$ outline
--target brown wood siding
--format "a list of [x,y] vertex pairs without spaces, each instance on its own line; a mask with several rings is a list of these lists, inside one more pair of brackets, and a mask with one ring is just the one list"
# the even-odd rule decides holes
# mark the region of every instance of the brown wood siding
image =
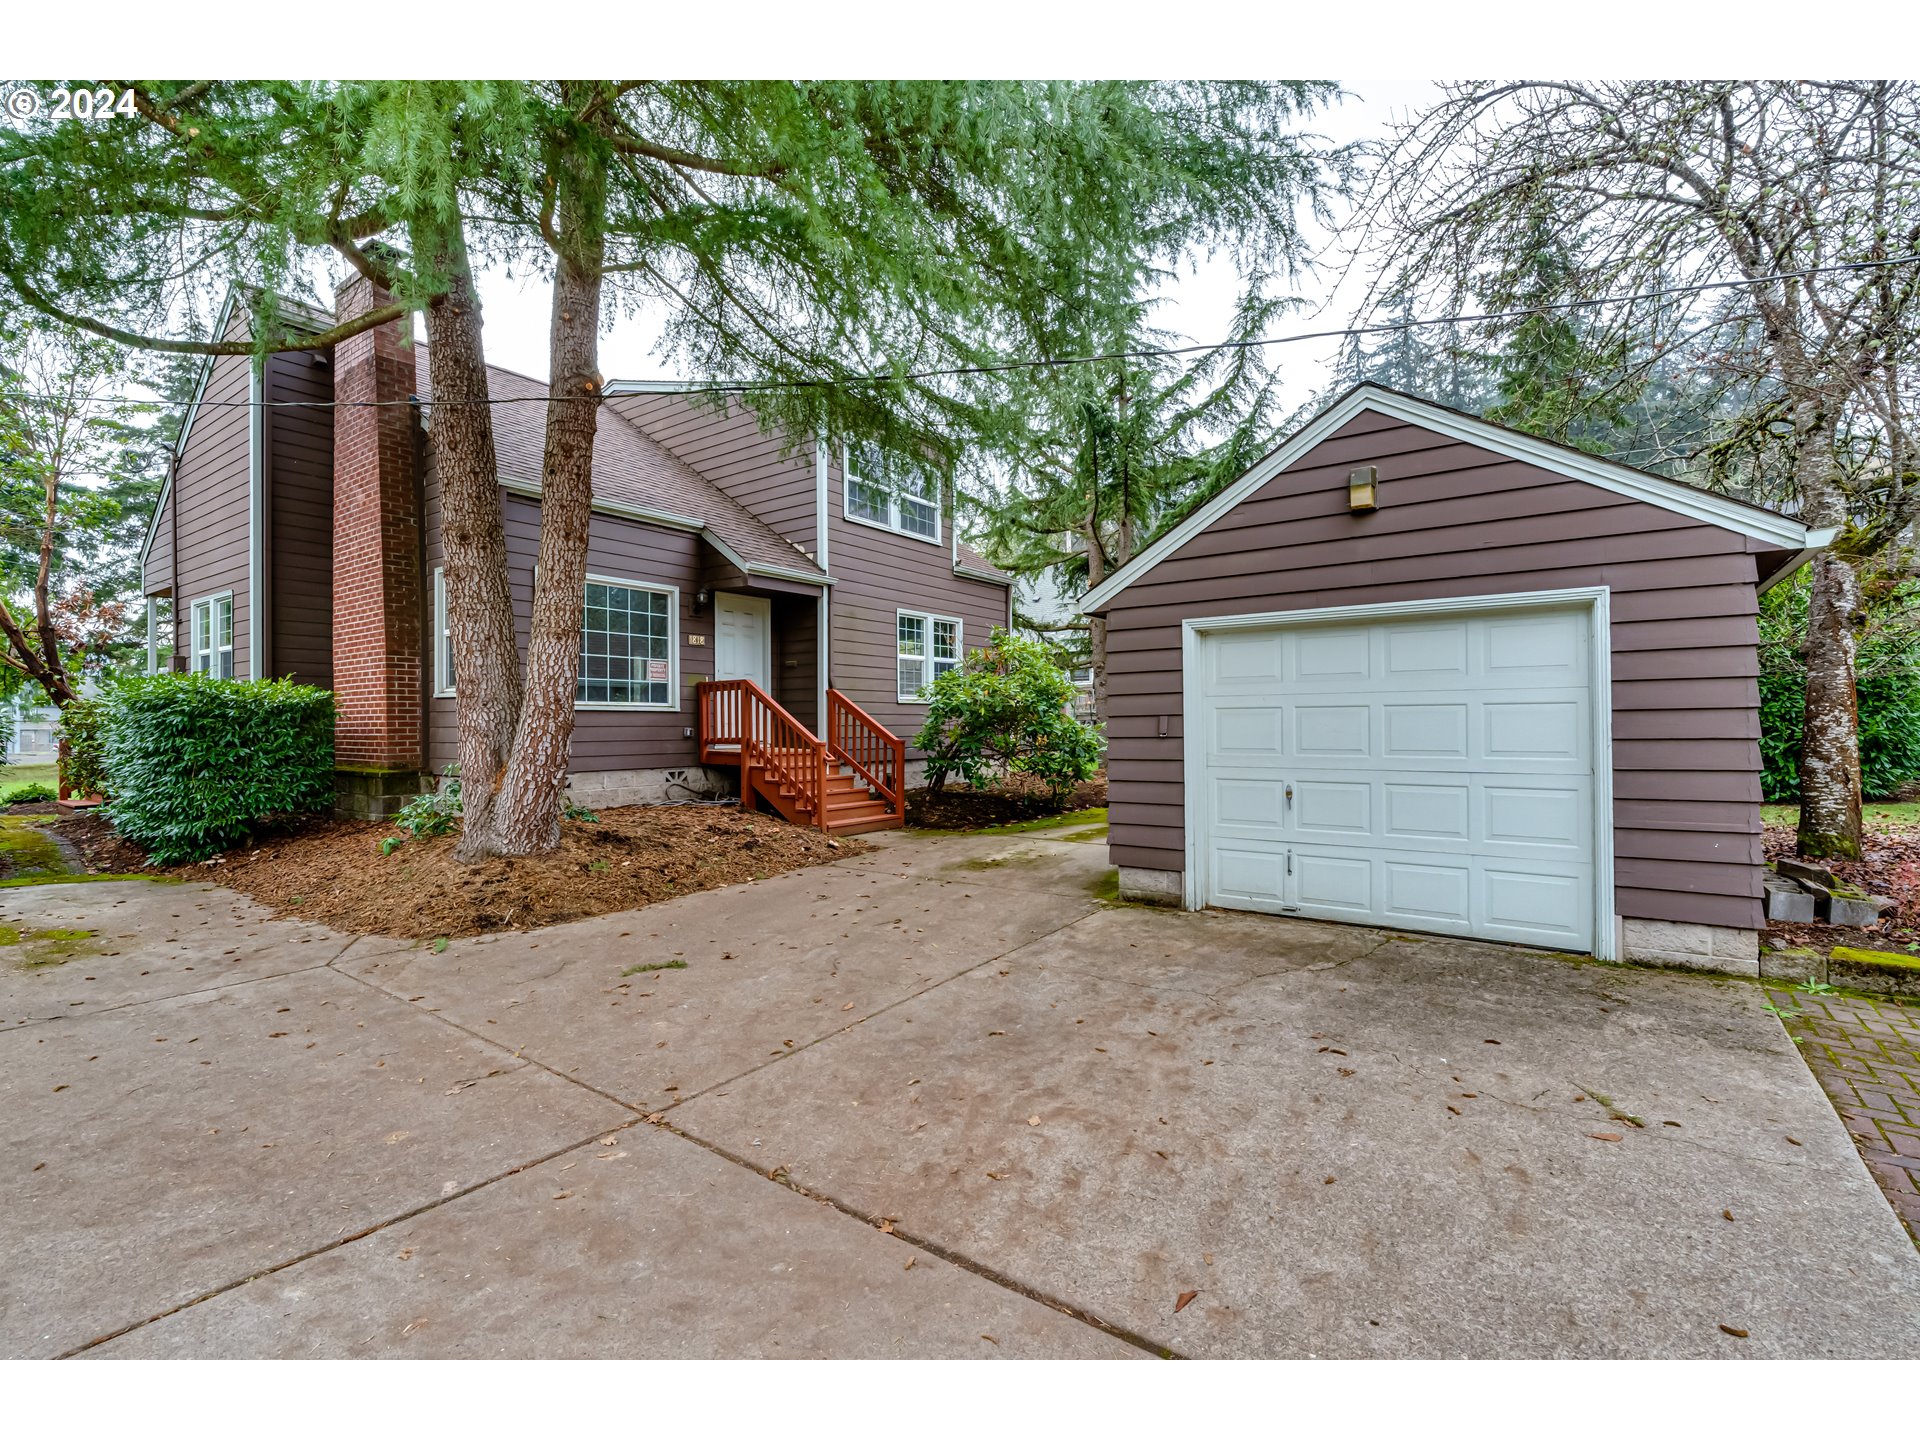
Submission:
[[266,443],[269,514],[267,543],[268,573],[264,581],[273,600],[268,613],[271,635],[268,665],[272,674],[323,687],[332,685],[332,608],[333,412],[323,406],[333,398],[332,368],[302,353],[270,356],[266,372],[266,398],[281,405],[266,412]]
[[[697,764],[697,744],[683,732],[697,723],[692,686],[711,675],[712,616],[693,617],[692,608],[702,561],[700,539],[694,534],[596,513],[590,525],[588,572],[615,579],[679,587],[680,703],[675,710],[576,710],[570,768],[577,772],[683,767]],[[511,585],[519,643],[523,654],[529,637],[534,569],[539,537],[539,503],[508,493],[504,499]],[[429,699],[429,764],[437,773],[457,759],[457,718],[454,698]],[[423,589],[431,608],[433,569],[443,564],[438,486],[430,451],[424,481],[427,572]],[[688,646],[690,631],[709,637],[706,646]],[[432,645],[427,646],[427,663],[432,666]],[[432,637],[430,610],[425,632]]]
[[771,692],[774,698],[808,729],[819,734],[820,720],[819,712],[818,601],[814,596],[781,595],[771,596],[773,632]]
[[961,620],[963,652],[984,647],[993,628],[1010,624],[1010,587],[954,574],[948,516],[944,519],[941,541],[937,544],[846,519],[842,473],[836,456],[830,467],[828,493],[830,521],[828,567],[832,574],[830,682],[882,724],[909,742],[909,757],[922,755],[910,744],[926,719],[926,704],[900,702],[897,687],[897,611],[903,609]]
[[783,455],[780,435],[762,432],[753,413],[735,402],[722,411],[676,393],[616,396],[606,404],[764,522],[780,536],[811,555],[817,547],[815,448],[810,444]]
[[[1757,928],[1761,925],[1756,560],[1747,538],[1382,416],[1362,414],[1121,592],[1109,610],[1111,854],[1116,864],[1179,871],[1185,866],[1181,622],[1189,618],[1603,585],[1611,588],[1617,910],[1627,917]],[[1380,509],[1358,516],[1346,508],[1346,472],[1363,463],[1379,466]]]
[[[234,597],[234,674],[248,679],[251,618],[248,566],[249,552],[249,390],[250,360],[243,356],[215,357],[211,373],[176,468],[170,503],[178,506],[179,590],[176,600],[175,652],[184,667],[190,642],[190,606],[193,601],[230,590]],[[237,310],[228,328],[229,337],[246,334],[246,317]]]
[[151,596],[169,591],[173,583],[172,564],[173,549],[172,522],[172,496],[170,485],[151,524],[152,541],[143,558],[142,589],[144,595]]

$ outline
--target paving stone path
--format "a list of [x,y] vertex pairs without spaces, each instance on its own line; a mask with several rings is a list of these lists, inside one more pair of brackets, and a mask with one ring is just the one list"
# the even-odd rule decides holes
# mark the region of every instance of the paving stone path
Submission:
[[1920,1246],[1920,1004],[1848,994],[1813,995],[1791,990],[1773,992],[1773,1003],[1784,1013],[1790,1033],[1802,1041],[1800,1048],[1892,1206]]

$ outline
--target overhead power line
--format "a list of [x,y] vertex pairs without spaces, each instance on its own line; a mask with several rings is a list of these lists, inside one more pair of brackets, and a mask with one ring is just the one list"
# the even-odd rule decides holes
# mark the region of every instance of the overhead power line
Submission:
[[[1464,313],[1238,340],[1102,352],[1071,356],[1007,360],[968,366],[940,367],[894,374],[878,373],[837,378],[749,381],[673,381],[643,382],[681,395],[748,394],[794,390],[894,384],[910,381],[968,377],[1140,359],[1175,357],[1227,350],[1244,350],[1318,340],[1359,338],[1437,326],[1483,323],[1771,284],[1826,274],[1867,271],[1920,263],[1920,252],[1895,257],[1806,268],[1741,279],[1700,282],[1624,295],[1542,303],[1504,311]],[[290,401],[202,400],[198,404],[208,408],[375,408],[416,404],[416,399],[368,401]],[[599,400],[598,396],[554,396],[542,394],[467,400],[422,400],[430,406],[485,406]],[[156,400],[100,397],[92,403],[157,404]],[[6,391],[8,399],[45,400],[61,398]]]

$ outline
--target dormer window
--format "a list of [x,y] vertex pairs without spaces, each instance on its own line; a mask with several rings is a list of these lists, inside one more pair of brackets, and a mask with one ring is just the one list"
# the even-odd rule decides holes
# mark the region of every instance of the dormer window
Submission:
[[844,468],[845,480],[844,509],[848,520],[890,530],[937,544],[941,537],[940,483],[936,476],[894,461],[874,446],[850,447]]

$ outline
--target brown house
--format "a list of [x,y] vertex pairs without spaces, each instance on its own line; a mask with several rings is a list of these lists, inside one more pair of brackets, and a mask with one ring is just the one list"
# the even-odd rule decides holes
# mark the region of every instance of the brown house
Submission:
[[[1010,580],[958,541],[941,487],[887,474],[884,460],[767,434],[741,404],[720,411],[678,387],[610,382],[596,442],[587,608],[570,781],[582,803],[608,805],[712,797],[748,786],[787,817],[844,831],[898,823],[918,755],[908,745],[926,713],[919,688],[1010,621]],[[384,814],[455,758],[458,657],[448,644],[429,352],[389,324],[323,351],[209,361],[142,554],[151,638],[155,599],[171,597],[177,624],[170,657],[150,638],[150,665],[237,677],[284,676],[334,689],[340,709],[335,747],[347,809]],[[494,420],[516,613],[526,643],[539,527],[545,383],[493,367]],[[352,316],[383,300],[358,280],[341,290],[337,313]],[[282,320],[320,332],[333,317],[283,304]],[[230,299],[220,332],[247,335],[245,310]]]
[[1111,854],[1130,897],[1357,922],[1755,974],[1762,909],[1756,597],[1831,539],[1791,519],[1374,386],[1356,388],[1081,602],[1109,622]]

